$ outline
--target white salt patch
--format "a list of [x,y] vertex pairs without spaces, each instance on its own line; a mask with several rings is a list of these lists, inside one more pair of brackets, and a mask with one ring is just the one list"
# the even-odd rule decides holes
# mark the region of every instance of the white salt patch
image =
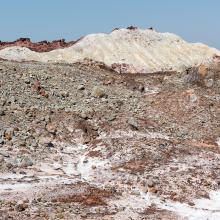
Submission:
[[26,191],[25,190],[32,187],[32,184],[28,183],[17,183],[15,184],[0,184],[0,193],[1,191],[12,190],[22,190]]
[[190,220],[219,220],[220,218],[220,191],[214,192],[212,191],[210,194],[210,199],[199,199],[194,201],[195,205],[194,206],[190,206],[187,204],[169,201],[163,202],[159,200],[155,200],[154,202],[159,208],[174,212],[181,216]]
[[73,175],[79,175],[79,173],[76,169],[76,166],[74,162],[70,160],[67,162],[67,166],[66,166],[62,168],[65,173],[70,176]]
[[5,173],[7,174],[1,174],[0,176],[0,180],[3,179],[3,180],[12,179],[20,179],[24,177],[26,175],[16,174],[9,174]]
[[167,135],[156,132],[149,132],[145,133],[136,131],[130,131],[116,130],[116,131],[109,133],[111,134],[103,133],[96,139],[113,139],[130,138],[143,138],[156,139],[160,139],[169,140],[169,137]]
[[119,207],[125,207],[124,211],[117,214],[120,215],[123,213],[125,215],[131,214],[136,212],[141,213],[148,207],[154,205],[158,208],[164,210],[170,211],[180,216],[189,220],[220,220],[220,191],[214,192],[213,190],[210,194],[210,199],[198,199],[194,201],[195,205],[190,207],[188,204],[170,201],[166,201],[164,202],[158,197],[153,194],[145,193],[140,190],[139,189],[140,195],[125,195],[120,199],[116,201],[112,200],[109,204],[111,205],[115,205]]
[[[83,155],[84,156],[80,156],[79,162],[77,165],[77,170],[81,175],[82,179],[86,180],[87,181],[100,181],[105,180],[105,175],[104,177],[103,172],[107,173],[105,174],[109,173],[109,171],[105,171],[106,168],[108,168],[108,162],[103,160],[102,161],[96,158],[87,158],[87,157]],[[97,167],[95,168],[97,169],[93,169],[93,166]],[[96,179],[97,178],[99,179]]]

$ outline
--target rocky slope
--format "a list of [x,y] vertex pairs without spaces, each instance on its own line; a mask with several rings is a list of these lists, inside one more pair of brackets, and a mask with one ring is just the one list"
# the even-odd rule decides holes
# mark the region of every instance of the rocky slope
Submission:
[[0,50],[1,50],[8,47],[16,46],[21,47],[25,47],[33,51],[40,52],[48,52],[57,49],[69,47],[75,43],[75,41],[67,42],[66,43],[64,39],[59,40],[55,40],[51,42],[47,41],[43,41],[35,43],[33,42],[28,38],[21,38],[13,42],[4,42],[0,41]]
[[39,219],[98,219],[103,220],[112,219],[133,220],[148,219],[177,220],[181,219],[200,220],[220,220],[220,178],[220,71],[220,58],[216,57],[215,62],[209,66],[194,67],[184,72],[167,72],[151,74],[118,74],[103,67],[75,64],[51,64],[47,63],[0,61],[0,219]]
[[64,49],[60,49],[45,53],[38,53],[23,47],[8,47],[0,51],[0,57],[5,59],[18,60],[29,60],[45,62],[52,62],[71,63],[88,61],[89,60],[101,62],[120,73],[145,73],[161,71],[181,71],[193,66],[213,58],[213,56],[220,55],[219,51],[202,44],[192,44],[188,43],[176,35],[168,33],[159,33],[151,29],[144,30],[135,28],[130,28],[128,29],[117,29],[109,34],[93,34],[86,36],[70,47]]

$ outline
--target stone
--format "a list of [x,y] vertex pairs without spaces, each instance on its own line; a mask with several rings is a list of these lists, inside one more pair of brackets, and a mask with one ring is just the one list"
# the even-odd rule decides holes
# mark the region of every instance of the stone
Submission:
[[21,212],[28,208],[28,204],[26,203],[24,202],[26,201],[19,200],[16,205],[16,210],[20,212]]
[[0,155],[0,164],[4,162],[4,156]]
[[63,96],[64,98],[69,97],[69,92],[65,91],[62,91],[61,94],[62,98]]
[[80,90],[85,90],[85,86],[83,85],[79,85],[77,89]]
[[0,109],[0,116],[4,116],[5,115],[5,111],[2,109]]
[[88,114],[84,111],[83,111],[80,116],[82,118],[86,120],[87,118],[88,120]]
[[158,191],[156,187],[154,186],[152,187],[148,187],[148,190],[146,190],[150,193],[157,193]]
[[11,140],[14,134],[14,129],[13,128],[9,128],[5,130],[4,134],[4,138],[9,141]]
[[24,80],[25,84],[30,84],[31,82],[29,78],[25,78]]
[[137,130],[138,130],[138,124],[135,118],[132,117],[128,119],[127,123],[133,128]]
[[194,94],[190,94],[190,96],[189,97],[191,102],[194,103],[198,100],[198,97]]
[[150,187],[154,187],[155,186],[155,182],[151,179],[149,179],[147,183],[147,186]]
[[144,92],[145,90],[145,89],[144,85],[139,85],[138,89],[140,92]]
[[4,141],[2,137],[0,137],[0,146],[4,144]]
[[210,79],[206,79],[204,80],[204,84],[207,88],[211,88],[213,86],[214,82],[214,81],[211,77]]
[[55,134],[57,129],[56,130],[56,125],[53,123],[48,123],[46,126],[46,130],[50,133]]
[[8,153],[4,151],[0,151],[0,155],[2,155],[4,157],[9,157],[9,154]]
[[19,167],[25,168],[26,167],[32,166],[33,165],[33,161],[28,157],[24,157],[23,159],[22,157],[21,164],[20,162]]
[[109,115],[107,119],[109,120],[107,121],[114,121],[116,118],[117,117],[116,114],[112,114],[110,115]]
[[46,144],[46,147],[51,148],[55,147],[53,146],[55,145],[51,142],[50,142]]
[[91,93],[93,97],[97,98],[101,98],[105,96],[106,96],[106,94],[104,88],[97,86],[96,86],[92,89],[92,93]]

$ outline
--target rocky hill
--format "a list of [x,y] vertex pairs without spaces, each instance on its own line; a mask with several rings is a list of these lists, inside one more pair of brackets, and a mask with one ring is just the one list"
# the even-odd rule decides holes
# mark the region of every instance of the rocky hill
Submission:
[[193,44],[188,43],[176,35],[169,33],[160,33],[150,29],[143,30],[136,28],[129,28],[127,29],[117,29],[108,34],[91,34],[84,37],[68,48],[63,49],[59,49],[44,53],[38,53],[24,47],[14,46],[16,47],[10,47],[0,50],[0,57],[6,59],[19,61],[23,60],[59,63],[69,63],[84,62],[90,60],[100,62],[115,70],[120,73],[145,73],[161,71],[182,71],[188,68],[202,63],[213,58],[213,56],[220,55],[219,51],[202,44],[197,43]]
[[74,44],[75,42],[76,41],[67,42],[66,43],[64,39],[59,40],[55,40],[51,42],[47,41],[43,41],[35,43],[33,42],[28,38],[19,38],[18,40],[11,42],[4,42],[0,41],[0,50],[4,49],[4,48],[16,46],[21,47],[25,47],[33,51],[40,52],[48,52],[57,49],[68,47]]
[[87,36],[68,48],[39,53],[24,47],[10,47],[0,50],[0,114],[0,219],[27,220],[83,219],[96,220],[153,220],[157,219],[168,220],[220,220],[220,58],[218,51],[201,44],[190,44],[175,35],[167,33],[158,33],[153,30],[142,30],[132,27],[128,29],[116,30],[109,34],[97,34]]

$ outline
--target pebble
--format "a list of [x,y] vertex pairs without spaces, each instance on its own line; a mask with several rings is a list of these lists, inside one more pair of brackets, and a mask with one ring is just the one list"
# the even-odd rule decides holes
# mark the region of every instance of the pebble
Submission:
[[205,79],[204,82],[205,86],[208,88],[212,87],[214,83],[214,80],[212,79]]
[[5,111],[1,109],[0,112],[0,116],[4,116],[5,115]]
[[4,151],[0,151],[0,155],[2,155],[4,157],[9,157],[9,154],[8,153]]
[[48,132],[53,134],[56,133],[56,125],[52,123],[48,123],[46,126],[46,129]]
[[4,158],[1,154],[0,157],[0,164],[4,162]]
[[132,127],[137,130],[138,130],[138,124],[135,118],[132,117],[128,119],[127,123]]
[[4,141],[2,137],[0,137],[0,145],[3,145],[4,143]]
[[24,167],[22,168],[28,167],[33,165],[33,161],[28,157],[24,157],[21,161],[21,164],[20,162],[19,167]]
[[116,114],[113,114],[109,115],[107,119],[109,120],[107,121],[114,121],[116,118]]
[[80,90],[85,90],[85,86],[83,85],[79,85],[77,89]]
[[11,140],[14,134],[14,129],[13,128],[9,128],[5,130],[4,135],[5,139],[9,141]]
[[93,97],[97,98],[101,98],[105,96],[106,96],[106,94],[104,88],[96,86],[92,89],[92,93],[91,93]]
[[19,200],[16,205],[16,210],[20,212],[21,212],[28,208],[28,205],[25,201]]
[[190,96],[190,100],[193,104],[194,103],[196,102],[198,98],[195,94],[191,94]]

